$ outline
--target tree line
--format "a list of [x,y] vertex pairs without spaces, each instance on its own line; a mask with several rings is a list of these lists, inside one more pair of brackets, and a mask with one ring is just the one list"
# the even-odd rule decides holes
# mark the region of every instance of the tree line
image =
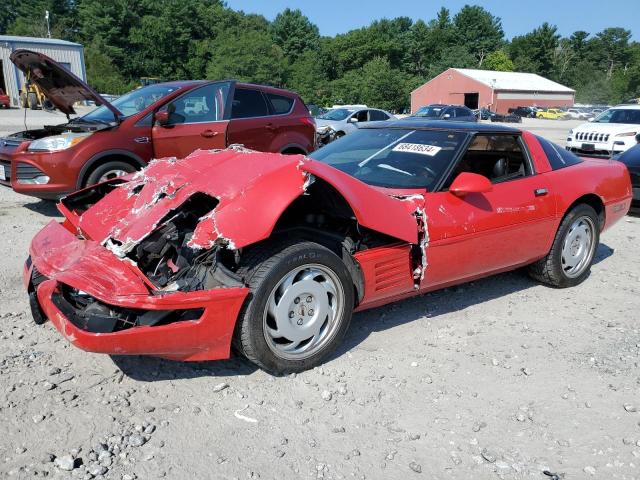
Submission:
[[409,106],[409,92],[450,67],[530,72],[539,74],[575,89],[577,101],[587,103],[616,103],[640,96],[640,43],[631,40],[631,31],[614,26],[595,33],[578,31],[564,38],[551,22],[509,40],[505,37],[501,19],[480,6],[466,5],[454,14],[444,7],[428,22],[404,17],[376,20],[368,26],[331,37],[321,36],[318,28],[299,10],[285,9],[271,22],[262,16],[233,10],[220,0],[7,0],[0,11],[0,34],[46,37],[45,9],[49,11],[52,37],[83,43],[85,50],[88,82],[100,92],[118,94],[137,87],[141,77],[156,77],[164,79],[236,79],[285,87],[299,92],[307,103],[326,105],[343,102],[362,103],[390,110],[400,110]]

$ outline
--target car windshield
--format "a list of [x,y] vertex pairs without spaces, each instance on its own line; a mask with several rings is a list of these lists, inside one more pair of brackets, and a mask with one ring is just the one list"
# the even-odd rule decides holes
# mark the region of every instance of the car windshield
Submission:
[[[124,95],[119,97],[110,103],[123,114],[124,119],[145,109],[162,98],[178,89],[176,86],[160,85],[156,84],[134,90]],[[113,112],[103,105],[78,119],[84,121],[112,122],[114,118]]]
[[461,132],[389,128],[381,129],[368,129],[364,128],[333,142],[311,154],[311,158],[328,164],[370,185],[391,188],[414,189],[425,189],[431,192],[458,151],[467,134]]
[[318,119],[338,121],[343,120],[354,111],[352,110],[339,108],[337,109],[333,109],[317,117]]
[[640,109],[617,109],[613,108],[605,111],[594,119],[594,123],[606,123],[629,124],[640,124]]
[[435,118],[439,118],[444,108],[439,106],[426,106],[419,109],[414,115],[420,117]]

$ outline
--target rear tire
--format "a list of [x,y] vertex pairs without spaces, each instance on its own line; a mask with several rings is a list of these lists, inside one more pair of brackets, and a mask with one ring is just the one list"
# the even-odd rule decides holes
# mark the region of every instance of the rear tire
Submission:
[[28,93],[27,99],[28,101],[28,105],[31,110],[36,110],[38,107],[38,102],[37,95],[34,93]]
[[599,219],[597,213],[590,205],[581,204],[576,206],[566,214],[559,227],[550,251],[547,256],[528,267],[528,272],[531,277],[541,282],[557,288],[571,287],[580,284],[588,277],[599,242]]
[[110,161],[95,168],[87,178],[83,186],[88,186],[103,182],[104,181],[134,172],[137,169],[132,165],[123,161]]
[[238,319],[234,335],[234,346],[249,360],[263,369],[276,375],[303,371],[318,365],[342,342],[350,322],[354,305],[354,287],[349,273],[343,261],[329,249],[313,242],[285,242],[268,241],[248,252],[238,273],[242,276],[250,291]]

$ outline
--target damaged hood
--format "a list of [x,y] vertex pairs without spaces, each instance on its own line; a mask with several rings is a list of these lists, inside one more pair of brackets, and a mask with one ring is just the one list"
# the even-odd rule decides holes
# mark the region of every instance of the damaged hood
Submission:
[[10,55],[10,59],[33,84],[37,85],[42,92],[59,111],[68,115],[76,113],[73,106],[76,102],[85,101],[92,101],[99,105],[104,105],[112,111],[117,119],[123,114],[102,97],[93,89],[83,81],[61,65],[44,54],[24,49],[17,49]]
[[123,256],[159,226],[172,218],[172,214],[185,202],[198,194],[204,194],[216,200],[215,207],[202,217],[194,232],[191,243],[194,248],[211,248],[216,242],[222,243],[229,248],[239,248],[253,241],[256,235],[268,235],[270,228],[269,222],[264,215],[251,215],[256,210],[281,211],[294,199],[300,195],[308,175],[299,168],[305,157],[257,153],[246,153],[233,150],[213,152],[199,150],[180,160],[173,158],[152,161],[146,168],[132,177],[130,181],[118,187],[81,216],[77,226],[87,237],[103,243],[118,256]]
[[197,151],[182,160],[171,158],[153,161],[144,169],[131,177],[129,181],[120,185],[73,221],[80,233],[86,238],[101,243],[119,257],[124,257],[144,239],[175,216],[185,202],[189,201],[192,207],[205,206],[189,241],[189,246],[196,249],[209,249],[216,245],[231,249],[238,249],[268,238],[284,210],[318,178],[325,180],[341,193],[352,208],[361,225],[411,243],[418,242],[413,202],[402,201],[384,194],[331,166],[297,155],[286,155],[257,152],[237,148],[218,151]]

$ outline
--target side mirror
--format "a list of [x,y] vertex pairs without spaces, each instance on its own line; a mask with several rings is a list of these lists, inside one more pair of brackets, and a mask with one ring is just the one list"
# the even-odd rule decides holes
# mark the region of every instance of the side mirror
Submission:
[[444,114],[443,117],[443,119],[447,119],[451,118],[451,115],[447,113],[448,114]]
[[355,117],[351,117],[350,119],[349,117],[348,123],[358,123],[358,119]]
[[481,175],[468,172],[461,172],[455,179],[449,188],[449,192],[458,197],[463,197],[471,193],[484,193],[492,191],[493,186],[488,178]]
[[164,110],[165,111],[159,111],[154,114],[154,117],[155,123],[161,126],[165,126],[169,124],[169,119],[170,115],[168,111]]
[[639,133],[635,136],[636,142],[640,144],[640,133]]

